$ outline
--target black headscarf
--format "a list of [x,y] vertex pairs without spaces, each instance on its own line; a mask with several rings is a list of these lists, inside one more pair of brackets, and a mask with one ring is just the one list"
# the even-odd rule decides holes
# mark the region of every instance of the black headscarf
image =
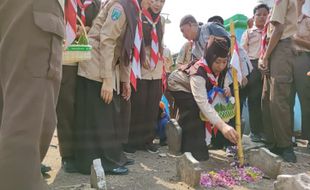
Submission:
[[215,37],[213,40],[209,40],[205,48],[204,57],[207,62],[209,67],[211,68],[214,61],[219,57],[223,58],[227,58],[229,51],[227,44],[227,40],[226,39],[218,38]]

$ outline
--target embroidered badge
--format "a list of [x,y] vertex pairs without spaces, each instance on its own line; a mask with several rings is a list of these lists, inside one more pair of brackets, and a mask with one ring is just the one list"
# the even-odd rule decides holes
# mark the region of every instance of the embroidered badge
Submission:
[[119,19],[122,13],[120,12],[122,11],[116,8],[114,8],[111,15],[112,20],[115,21]]

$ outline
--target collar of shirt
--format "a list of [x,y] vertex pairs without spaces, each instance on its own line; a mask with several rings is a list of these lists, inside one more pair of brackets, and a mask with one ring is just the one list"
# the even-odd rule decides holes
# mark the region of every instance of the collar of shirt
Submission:
[[254,24],[253,26],[250,30],[251,32],[256,31],[261,33],[263,30],[264,29],[260,29],[256,26]]

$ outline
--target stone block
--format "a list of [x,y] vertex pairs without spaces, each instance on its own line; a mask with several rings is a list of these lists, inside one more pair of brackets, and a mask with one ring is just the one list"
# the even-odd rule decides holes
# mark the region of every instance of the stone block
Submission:
[[264,148],[259,148],[261,149],[254,149],[250,150],[247,154],[247,158],[248,162],[251,166],[254,166],[262,170],[264,174],[271,178],[276,179],[276,178],[280,173],[281,169],[281,165],[282,161],[279,156],[276,155],[270,152],[268,149]]
[[180,127],[175,119],[171,119],[167,124],[165,133],[166,132],[169,155],[170,154],[177,156],[181,154],[182,133],[182,131],[181,127]]
[[93,163],[91,167],[90,183],[92,188],[94,188],[98,190],[107,190],[107,186],[106,182],[105,173],[101,163],[101,159],[97,159],[93,160]]
[[190,186],[195,187],[199,185],[200,181],[201,172],[203,171],[200,165],[199,161],[198,161],[194,158],[190,152],[185,152],[182,156],[178,158],[177,163],[177,175],[180,179],[180,180],[184,182]]
[[277,181],[274,182],[274,189],[277,190],[310,190],[310,175],[306,173],[299,173],[301,174],[293,175],[280,175],[277,177]]
[[242,143],[244,152],[247,152],[251,150],[251,149],[255,149],[260,148],[266,146],[262,143],[256,142],[252,142],[250,137],[247,135],[243,135],[242,138]]

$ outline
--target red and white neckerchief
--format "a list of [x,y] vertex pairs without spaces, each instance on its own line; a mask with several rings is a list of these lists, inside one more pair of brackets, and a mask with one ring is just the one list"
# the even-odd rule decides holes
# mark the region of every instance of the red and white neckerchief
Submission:
[[137,90],[137,84],[136,80],[137,78],[141,78],[141,66],[140,68],[141,63],[140,56],[142,41],[143,37],[142,24],[141,14],[142,14],[141,8],[137,0],[132,0],[132,2],[135,6],[138,13],[139,13],[138,18],[137,24],[135,32],[134,44],[133,51],[133,56],[131,62],[131,69],[130,80],[132,85],[135,90]]
[[77,27],[76,28],[77,8],[77,4],[76,0],[67,0],[65,6],[64,15],[65,13],[66,33],[66,42],[65,46],[67,47],[68,46],[74,41],[76,37],[76,33]]
[[92,4],[93,0],[85,0],[83,4],[81,1],[82,0],[76,0],[79,7],[81,11],[81,19],[84,25],[86,24],[86,20],[85,11],[89,5],[90,6]]
[[152,40],[151,43],[151,55],[150,66],[151,70],[155,69],[156,66],[158,62],[160,56],[159,55],[159,46],[158,37],[157,33],[156,26],[161,17],[159,14],[155,20],[153,20],[153,18],[148,10],[143,10],[143,14],[146,18],[148,22],[152,25],[151,36]]
[[[214,75],[208,65],[205,59],[201,58],[197,63],[198,65],[202,67],[207,74],[208,79],[210,83],[214,86],[218,86],[218,81],[219,75],[217,76]],[[206,138],[206,142],[208,146],[209,145],[211,141],[212,135],[212,129],[215,137],[217,135],[218,129],[214,127],[213,126],[210,122],[211,121],[206,121],[205,124],[205,129],[206,135],[205,133]],[[214,100],[218,93],[219,92],[215,92],[213,98],[212,98],[208,100],[209,104],[212,104]]]
[[202,67],[207,74],[208,78],[208,79],[211,83],[214,86],[218,86],[218,81],[217,83],[219,76],[220,75],[216,76],[214,75],[208,65],[205,59],[203,58],[202,58],[195,64],[197,64]]

